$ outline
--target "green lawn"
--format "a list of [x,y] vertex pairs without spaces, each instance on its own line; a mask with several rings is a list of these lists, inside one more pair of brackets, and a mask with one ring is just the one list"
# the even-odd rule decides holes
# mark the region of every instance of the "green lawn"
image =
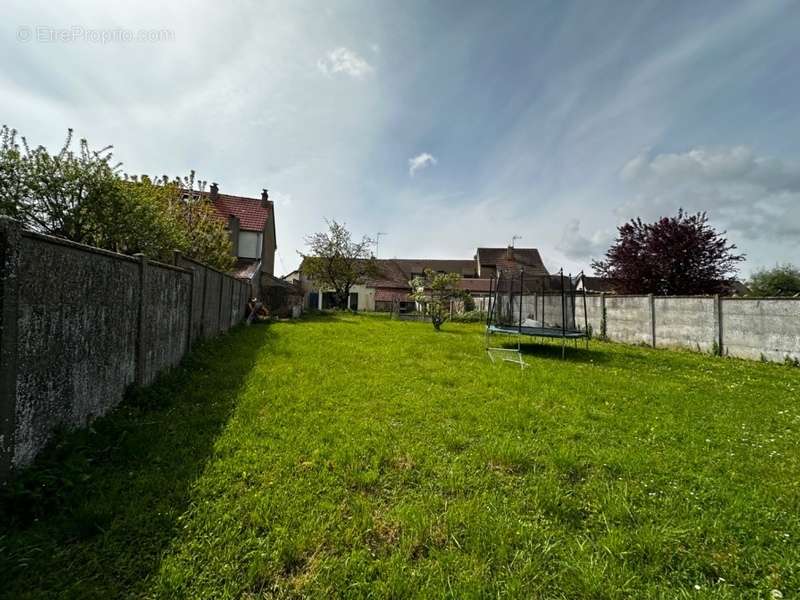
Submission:
[[87,431],[68,435],[6,494],[0,537],[0,593],[12,598],[219,597],[417,597],[622,598],[661,597],[769,598],[774,589],[789,598],[800,589],[800,368],[593,342],[589,350],[571,350],[564,362],[556,345],[526,349],[527,369],[487,361],[480,326],[447,323],[439,334],[428,324],[390,321],[384,317],[322,317],[302,321],[244,328],[197,349],[186,363]]

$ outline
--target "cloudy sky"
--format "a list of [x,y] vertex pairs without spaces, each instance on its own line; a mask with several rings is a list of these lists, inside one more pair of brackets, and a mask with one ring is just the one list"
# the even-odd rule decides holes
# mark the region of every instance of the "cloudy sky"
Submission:
[[579,269],[607,248],[617,225],[637,215],[650,219],[682,208],[705,211],[749,257],[743,274],[759,266],[800,259],[800,3],[776,0],[704,2],[415,2],[215,2],[3,1],[0,23],[0,121],[20,130],[33,143],[56,148],[69,126],[97,148],[111,143],[126,172],[176,175],[195,169],[201,178],[219,183],[221,192],[255,196],[266,186],[277,205],[278,272],[296,267],[304,235],[323,228],[325,217],[345,221],[356,234],[382,235],[379,256],[450,258],[470,257],[477,245],[506,245],[517,234],[517,245],[539,247],[549,268]]

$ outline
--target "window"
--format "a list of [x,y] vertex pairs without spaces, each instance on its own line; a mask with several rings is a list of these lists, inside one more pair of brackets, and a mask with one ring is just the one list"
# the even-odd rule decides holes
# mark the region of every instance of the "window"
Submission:
[[322,299],[322,309],[331,309],[336,307],[336,298],[334,292],[323,292]]
[[251,258],[256,259],[261,257],[262,234],[257,232],[247,231],[239,231],[238,248],[238,256],[244,258]]

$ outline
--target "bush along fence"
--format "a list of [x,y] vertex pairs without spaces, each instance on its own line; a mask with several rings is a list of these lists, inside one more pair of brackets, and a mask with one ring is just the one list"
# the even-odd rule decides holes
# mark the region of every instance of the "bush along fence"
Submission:
[[152,261],[141,255],[127,256],[23,230],[15,220],[0,217],[0,481],[5,481],[14,470],[31,462],[57,429],[80,427],[118,405],[130,385],[149,385],[162,370],[177,365],[196,340],[224,332],[243,320],[250,287],[248,283],[177,254],[172,265]]
[[[749,359],[800,363],[800,298],[732,298],[716,296],[656,296],[610,295],[586,295],[586,316],[594,335],[614,341],[658,347],[686,348],[724,356],[731,356]],[[582,299],[576,301],[576,320],[581,325],[585,319]]]

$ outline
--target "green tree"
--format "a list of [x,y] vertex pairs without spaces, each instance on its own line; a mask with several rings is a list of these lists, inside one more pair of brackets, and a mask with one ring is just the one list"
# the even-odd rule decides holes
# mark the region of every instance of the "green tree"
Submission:
[[452,301],[463,300],[468,294],[458,286],[462,275],[455,273],[438,273],[426,268],[423,276],[416,277],[408,283],[412,290],[411,296],[415,301],[423,306],[426,314],[430,315],[434,329],[438,331],[449,316]]
[[154,259],[167,261],[174,249],[186,251],[186,237],[175,200],[177,196],[173,188],[155,183],[147,177],[132,179],[127,177],[123,179],[117,178],[113,189],[109,191],[104,202],[98,204],[93,210],[91,231],[83,241],[91,245],[127,254],[142,253]]
[[791,264],[784,264],[769,268],[762,268],[754,272],[747,284],[753,296],[795,296],[800,294],[800,269]]
[[20,146],[17,140],[17,131],[3,125],[0,129],[0,214],[6,215],[16,219],[21,219],[20,210],[27,193],[26,180],[23,175],[25,166],[24,159]]
[[350,290],[356,284],[364,283],[368,277],[376,275],[378,270],[370,249],[374,242],[367,236],[362,237],[360,241],[353,240],[352,235],[345,225],[333,220],[327,221],[328,231],[315,233],[305,238],[308,254],[300,253],[303,259],[301,267],[304,275],[308,277],[321,287],[333,290],[336,308],[347,309]]
[[17,131],[4,126],[0,130],[0,214],[15,218],[31,230],[126,254],[143,253],[152,258],[167,261],[175,249],[190,257],[223,270],[231,268],[234,262],[228,233],[206,197],[194,190],[196,184],[201,192],[204,182],[195,181],[194,172],[183,178],[120,176],[118,163],[114,164],[110,146],[93,152],[85,139],[80,140],[77,151],[73,151],[73,133],[71,128],[60,151],[52,155],[42,146],[31,148],[24,137],[18,137]]
[[184,241],[180,249],[189,257],[224,271],[232,268],[235,262],[229,233],[207,197],[202,194],[206,181],[196,181],[195,172],[191,171],[189,177],[175,178],[171,183],[166,181],[166,175],[162,180],[162,184],[169,188],[171,205],[176,211],[176,218],[181,222]]
[[3,125],[0,135],[0,203],[3,213],[19,220],[29,229],[79,242],[90,243],[97,230],[96,216],[101,207],[119,199],[115,192],[118,165],[112,163],[111,146],[92,152],[85,139],[80,140],[77,152],[72,151],[72,129],[68,130],[66,139],[60,151],[52,156],[42,145],[31,149],[24,137],[20,138],[21,144],[17,143],[17,132]]

